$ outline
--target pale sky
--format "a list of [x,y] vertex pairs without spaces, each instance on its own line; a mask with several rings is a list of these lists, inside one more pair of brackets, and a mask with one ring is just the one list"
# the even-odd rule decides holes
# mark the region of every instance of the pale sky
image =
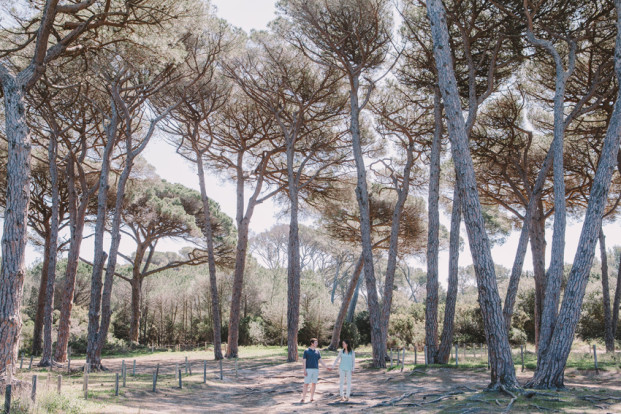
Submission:
[[[216,7],[218,15],[248,32],[253,29],[266,29],[267,25],[275,16],[275,1],[269,0],[212,0],[212,4]],[[192,166],[175,153],[174,149],[160,137],[154,137],[145,150],[144,156],[155,167],[158,174],[167,181],[179,183],[198,190],[198,179]],[[230,216],[235,218],[235,190],[232,184],[212,176],[208,180],[208,194],[221,205],[222,210]],[[256,207],[251,223],[251,231],[256,233],[266,230],[276,223],[275,215],[279,209],[269,201]],[[511,268],[519,236],[517,232],[510,236],[504,245],[496,247],[492,250],[495,262],[509,268]],[[572,262],[576,250],[582,224],[569,222],[567,230],[565,262]],[[621,244],[621,235],[617,224],[605,226],[608,248]],[[445,286],[448,272],[448,252],[440,252],[440,280]],[[183,245],[172,240],[159,242],[158,250],[178,251]],[[92,258],[93,246],[91,237],[84,241],[82,250],[84,258]],[[464,250],[460,255],[460,266],[465,266],[472,263],[467,241]],[[40,260],[40,253],[29,247],[27,253],[27,264]],[[547,261],[549,261],[552,234],[551,227],[546,233],[547,247]],[[121,246],[122,251],[129,253],[135,249],[126,237]],[[524,266],[524,270],[532,270],[532,261],[529,248]],[[449,228],[449,217],[441,213],[441,222]],[[462,223],[462,238],[468,238]],[[412,263],[424,268],[424,263]],[[86,234],[88,234],[93,229],[87,229]],[[549,225],[553,224],[550,218]]]

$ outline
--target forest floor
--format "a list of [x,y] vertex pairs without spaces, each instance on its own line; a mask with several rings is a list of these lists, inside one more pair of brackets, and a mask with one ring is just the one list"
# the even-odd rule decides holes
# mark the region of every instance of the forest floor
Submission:
[[[64,370],[61,398],[56,393],[57,376],[63,372],[48,373],[23,370],[18,376],[26,382],[34,374],[38,374],[38,394],[36,407],[29,406],[28,412],[97,413],[179,413],[232,412],[266,413],[347,412],[419,412],[430,413],[541,412],[608,413],[621,412],[621,367],[618,360],[607,361],[602,355],[599,373],[579,362],[566,371],[566,390],[558,392],[539,392],[535,395],[520,395],[514,400],[509,394],[483,391],[489,380],[486,362],[479,356],[460,357],[460,367],[413,365],[413,355],[407,355],[404,369],[375,370],[370,368],[370,352],[361,349],[357,354],[357,368],[353,380],[353,392],[349,402],[341,404],[339,396],[338,372],[320,369],[320,378],[314,402],[299,403],[303,380],[301,364],[282,363],[285,355],[282,348],[255,348],[245,353],[242,347],[235,374],[235,361],[223,361],[223,377],[221,381],[219,365],[209,352],[164,352],[124,358],[127,365],[126,388],[119,384],[119,395],[115,396],[115,377],[121,370],[123,358],[108,358],[103,361],[108,371],[89,374],[88,400],[84,401],[83,375],[79,370],[68,374]],[[522,384],[532,376],[532,369],[526,362],[526,370],[521,373],[521,364],[515,366]],[[337,354],[323,350],[322,355],[325,362],[330,365]],[[156,393],[152,391],[153,373],[159,363],[159,373]],[[173,372],[177,367],[182,370],[182,389]],[[81,367],[85,361],[74,359],[71,367]],[[185,358],[187,356],[192,373],[186,373]],[[203,371],[206,356],[207,360],[206,383]],[[136,374],[132,374],[134,358],[136,362]],[[18,399],[27,399],[26,390]]]

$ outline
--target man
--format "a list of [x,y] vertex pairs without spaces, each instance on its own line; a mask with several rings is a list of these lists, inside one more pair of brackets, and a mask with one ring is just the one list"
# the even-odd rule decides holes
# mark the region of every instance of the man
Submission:
[[315,337],[310,340],[310,347],[304,351],[303,357],[304,377],[304,384],[302,398],[300,402],[304,404],[308,386],[308,384],[311,384],[310,391],[310,402],[314,402],[314,395],[318,378],[318,364],[321,363],[324,368],[331,370],[331,368],[325,365],[321,358],[320,352],[317,349],[318,341]]

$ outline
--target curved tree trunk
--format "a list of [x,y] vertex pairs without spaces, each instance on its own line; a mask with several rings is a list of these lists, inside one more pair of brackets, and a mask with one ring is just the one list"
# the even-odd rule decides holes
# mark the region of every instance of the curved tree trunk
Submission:
[[573,72],[575,60],[575,47],[570,47],[568,69],[564,70],[563,61],[551,42],[536,39],[531,30],[527,30],[527,38],[534,45],[546,49],[554,59],[556,68],[554,106],[554,136],[551,150],[553,154],[553,177],[554,211],[553,235],[550,265],[546,277],[545,290],[541,312],[541,327],[539,336],[538,359],[543,355],[550,341],[557,315],[559,301],[564,268],[565,233],[566,225],[566,213],[564,161],[565,105],[565,93],[566,81]]
[[51,366],[53,363],[52,340],[53,318],[54,294],[58,244],[59,220],[59,211],[60,207],[59,192],[57,157],[57,147],[56,134],[52,134],[49,139],[49,148],[48,153],[50,180],[52,199],[52,211],[50,225],[50,237],[49,250],[45,253],[49,256],[48,263],[48,273],[46,291],[46,297],[44,317],[44,336],[42,357],[39,366]]
[[[428,363],[434,364],[438,347],[438,265],[439,243],[439,200],[440,178],[440,161],[442,130],[442,119],[441,96],[439,90],[436,86],[434,97],[434,112],[435,126],[430,159],[430,172],[428,206],[428,231],[427,254],[427,272],[425,318],[425,343],[428,355]],[[453,208],[459,210],[459,206],[454,204]]]
[[342,301],[341,306],[334,325],[330,344],[328,349],[334,351],[338,348],[340,341],[340,336],[343,324],[348,313],[348,310],[353,297],[359,286],[360,276],[362,272],[363,262],[362,255],[358,260],[350,281],[348,285],[348,288]]
[[366,178],[366,171],[362,151],[359,122],[360,112],[360,107],[358,102],[359,80],[357,76],[352,79],[350,96],[352,145],[357,173],[357,181],[356,194],[358,202],[360,217],[360,225],[362,248],[363,265],[367,290],[367,301],[370,315],[373,367],[378,368],[385,367],[386,344],[383,342],[382,323],[374,269],[372,246],[369,200]]
[[223,359],[221,347],[221,313],[218,292],[216,268],[213,240],[213,232],[211,222],[211,217],[209,199],[207,195],[203,163],[202,158],[202,154],[197,151],[197,165],[202,204],[203,204],[204,222],[204,233],[206,238],[208,254],[208,263],[210,286],[211,310],[212,318],[214,353],[214,358],[217,360]]
[[0,339],[0,374],[5,373],[8,365],[13,365],[17,361],[21,328],[21,307],[23,295],[23,286],[25,271],[25,252],[27,240],[27,226],[30,191],[31,140],[25,117],[24,88],[15,77],[7,73],[3,66],[0,71],[4,96],[6,132],[8,144],[6,203],[2,240],[2,253],[0,271]]
[[441,338],[436,360],[437,363],[445,364],[449,362],[453,342],[454,326],[454,319],[458,288],[460,233],[461,217],[461,202],[457,185],[456,184],[453,193],[453,204],[451,218],[451,222],[449,246],[449,271],[443,327]]
[[610,292],[608,271],[607,250],[606,252],[605,236],[602,228],[600,228],[599,236],[598,236],[600,248],[601,269],[602,275],[601,275],[603,299],[605,334],[605,342],[606,352],[614,352],[614,337],[612,320],[610,298]]
[[519,387],[516,377],[507,332],[505,326],[489,242],[485,229],[472,160],[468,145],[468,137],[455,77],[444,8],[441,0],[428,0],[427,5],[427,12],[431,27],[434,54],[446,115],[449,135],[465,222],[477,278],[479,298],[489,352],[489,360],[491,371],[490,389]]
[[[545,179],[552,164],[552,153],[549,151],[543,165],[537,176],[535,184],[531,192],[529,202],[527,206],[519,241],[513,265],[503,311],[505,318],[507,332],[510,332],[515,302],[517,294],[525,256],[528,244],[529,236],[532,232],[533,224],[533,216],[536,214],[538,207],[541,211],[541,193]],[[536,342],[537,344],[539,326],[536,324]],[[540,263],[546,259],[539,257],[536,260]],[[539,320],[537,315],[534,320]],[[545,247],[542,253],[545,254]],[[538,237],[543,237],[540,233]],[[543,242],[545,246],[545,238]]]
[[[527,386],[537,388],[562,388],[564,384],[564,371],[574,337],[577,324],[580,317],[582,303],[594,255],[612,176],[615,166],[621,138],[621,88],[617,93],[616,100],[604,141],[598,165],[590,192],[590,196],[577,250],[565,290],[562,304],[549,341],[549,345],[544,351],[538,363],[534,376]],[[615,0],[615,7],[617,12],[615,54],[615,74],[617,81],[621,80],[621,0]]]
[[46,253],[50,251],[50,231],[48,230],[45,237],[44,244],[44,249],[43,262],[41,272],[41,277],[37,302],[37,310],[35,316],[33,337],[32,352],[33,355],[40,355],[42,348],[42,341],[43,325],[46,297],[46,292],[48,273],[48,266],[49,254]]

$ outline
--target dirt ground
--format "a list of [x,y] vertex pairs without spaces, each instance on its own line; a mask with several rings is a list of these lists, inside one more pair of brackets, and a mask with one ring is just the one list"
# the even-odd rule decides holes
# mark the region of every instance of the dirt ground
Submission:
[[[402,371],[370,370],[368,360],[358,358],[358,366],[353,378],[353,392],[349,403],[339,403],[338,372],[320,369],[320,378],[314,402],[299,403],[303,380],[301,364],[283,364],[281,355],[239,360],[237,378],[232,360],[224,362],[224,380],[219,380],[219,367],[216,361],[208,361],[207,382],[203,383],[203,360],[200,353],[192,353],[189,358],[193,375],[183,376],[183,388],[179,389],[173,375],[177,363],[184,370],[184,357],[179,354],[162,353],[137,358],[136,378],[128,377],[127,388],[123,388],[118,398],[110,390],[111,384],[92,380],[91,389],[95,391],[87,411],[101,413],[201,413],[212,412],[285,413],[330,412],[341,413],[378,412],[471,413],[500,412],[576,412],[621,413],[621,376],[618,369],[596,373],[585,371],[567,371],[566,376],[567,390],[559,392],[545,392],[531,397],[519,396],[506,411],[513,398],[507,394],[483,392],[489,380],[489,372],[483,368],[470,369],[407,367]],[[151,377],[158,363],[162,377],[154,394],[151,389]],[[104,362],[111,372],[120,372],[121,359],[108,359]],[[521,373],[517,370],[521,384],[531,377],[532,372]],[[331,363],[335,355],[324,352],[324,361]],[[73,361],[72,365],[79,366],[82,361]],[[97,395],[97,387],[106,391]],[[74,387],[81,383],[76,379]]]

